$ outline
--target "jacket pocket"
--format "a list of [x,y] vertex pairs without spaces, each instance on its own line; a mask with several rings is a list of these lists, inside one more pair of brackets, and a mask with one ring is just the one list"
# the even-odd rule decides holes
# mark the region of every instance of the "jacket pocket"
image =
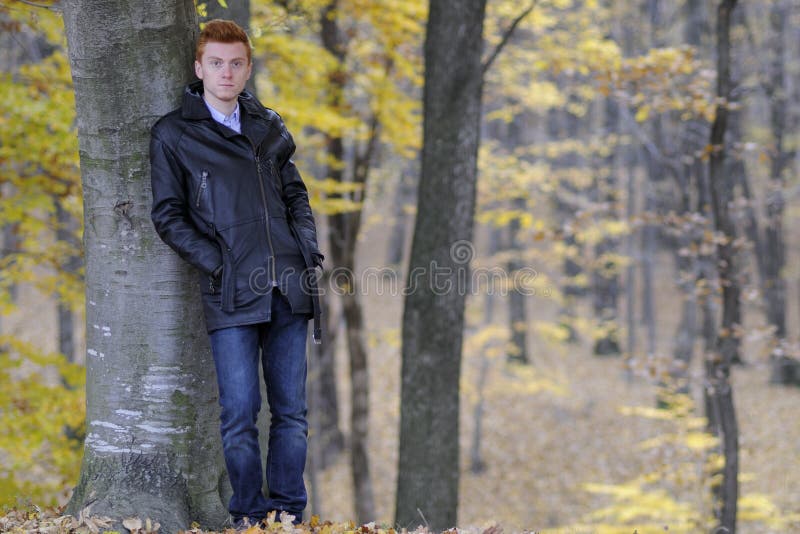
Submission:
[[208,190],[209,174],[208,170],[202,170],[200,174],[200,181],[196,188],[195,197],[195,208],[200,209],[202,201],[208,202],[209,195],[207,191]]

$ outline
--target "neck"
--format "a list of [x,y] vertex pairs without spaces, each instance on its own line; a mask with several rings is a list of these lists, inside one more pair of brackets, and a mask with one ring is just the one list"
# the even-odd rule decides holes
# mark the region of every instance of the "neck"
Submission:
[[209,95],[205,94],[203,96],[204,100],[215,109],[220,112],[226,116],[230,115],[235,110],[238,103],[238,99],[231,101],[224,101],[211,97],[209,99]]

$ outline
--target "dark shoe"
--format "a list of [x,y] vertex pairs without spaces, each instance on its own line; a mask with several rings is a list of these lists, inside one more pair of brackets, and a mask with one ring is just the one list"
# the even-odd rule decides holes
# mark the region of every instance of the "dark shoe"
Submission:
[[254,526],[259,525],[260,521],[252,521],[247,517],[242,517],[240,518],[232,518],[231,524],[231,528],[237,532],[243,532]]

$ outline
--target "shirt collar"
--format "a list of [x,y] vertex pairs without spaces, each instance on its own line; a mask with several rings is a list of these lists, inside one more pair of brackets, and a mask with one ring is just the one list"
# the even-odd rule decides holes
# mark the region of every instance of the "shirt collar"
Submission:
[[229,115],[225,115],[212,106],[203,98],[204,102],[214,120],[239,132],[240,118],[240,107],[238,101],[233,112]]

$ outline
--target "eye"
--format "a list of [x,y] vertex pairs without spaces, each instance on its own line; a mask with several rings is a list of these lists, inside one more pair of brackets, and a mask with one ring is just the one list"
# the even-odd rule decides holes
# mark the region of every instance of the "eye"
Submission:
[[238,70],[244,67],[244,61],[240,60],[236,60],[232,62],[232,67],[236,70]]
[[217,69],[221,68],[222,64],[222,62],[223,61],[214,59],[210,61],[210,65],[215,69]]

